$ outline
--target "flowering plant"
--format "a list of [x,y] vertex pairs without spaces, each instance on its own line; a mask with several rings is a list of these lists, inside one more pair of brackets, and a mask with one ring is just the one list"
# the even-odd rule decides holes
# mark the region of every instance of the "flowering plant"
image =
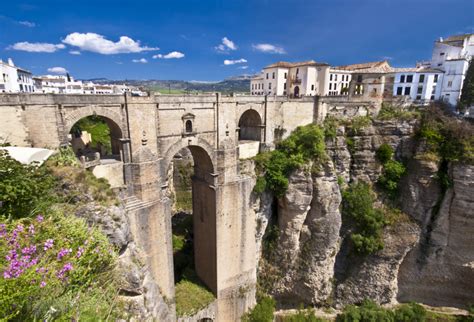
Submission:
[[[66,294],[73,298],[82,291],[89,289],[100,281],[100,275],[111,269],[116,257],[115,252],[105,236],[98,229],[88,227],[84,221],[75,217],[58,214],[52,214],[44,217],[39,215],[35,218],[26,218],[10,222],[0,222],[0,303],[0,319],[24,318],[44,318],[45,311],[50,311],[51,299],[57,299]],[[66,306],[62,310],[67,311],[71,309]],[[55,308],[55,311],[61,311],[61,308]]]

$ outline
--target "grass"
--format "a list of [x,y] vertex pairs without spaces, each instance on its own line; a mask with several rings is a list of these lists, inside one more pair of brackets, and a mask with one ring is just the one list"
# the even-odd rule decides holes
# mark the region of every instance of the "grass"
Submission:
[[199,282],[195,276],[192,276],[192,278],[183,279],[175,285],[175,289],[176,311],[178,316],[192,315],[196,313],[207,306],[215,300],[214,295],[204,286]]
[[175,194],[175,199],[176,197],[175,203],[176,209],[179,211],[192,211],[192,191],[190,190],[180,190],[176,189]]

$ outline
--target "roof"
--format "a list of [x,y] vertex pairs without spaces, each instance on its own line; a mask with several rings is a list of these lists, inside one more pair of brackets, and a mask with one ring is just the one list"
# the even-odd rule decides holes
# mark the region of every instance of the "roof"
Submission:
[[469,33],[471,34],[464,34],[448,36],[447,38],[441,38],[438,40],[436,42],[452,46],[459,47],[463,47],[464,43],[464,40],[469,37],[474,36],[474,33]]
[[281,67],[284,68],[300,67],[305,66],[330,66],[326,63],[323,63],[317,62],[313,60],[308,60],[310,61],[296,62],[287,62],[281,61],[264,67],[264,69]]
[[336,68],[334,69],[353,71],[353,72],[366,73],[386,73],[393,72],[393,69],[389,64],[387,60],[383,60],[385,61],[379,61],[363,63],[348,65],[334,67]]
[[422,66],[418,67],[400,68],[393,68],[393,72],[400,73],[444,73],[444,71],[440,69],[428,67],[426,66]]

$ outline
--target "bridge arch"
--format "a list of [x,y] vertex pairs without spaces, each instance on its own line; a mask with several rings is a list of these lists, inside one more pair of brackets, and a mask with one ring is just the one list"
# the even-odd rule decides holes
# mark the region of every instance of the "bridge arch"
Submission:
[[262,141],[262,133],[263,125],[262,118],[256,110],[252,109],[247,109],[249,110],[244,111],[240,117],[238,123],[239,132],[238,139],[239,140]]
[[[184,149],[188,149],[192,155],[193,163],[193,174],[191,178],[192,202],[192,243],[193,254],[186,254],[186,258],[194,258],[194,262],[190,263],[199,279],[217,296],[217,228],[216,222],[217,210],[216,188],[214,185],[215,173],[214,175],[215,167],[212,148],[206,143],[200,141],[193,144],[187,144],[184,138],[181,142],[178,142],[166,151],[164,166],[168,181],[168,175],[172,175],[174,171],[170,171],[174,166],[173,157]],[[178,249],[173,259],[175,271],[175,282],[179,282],[182,276],[177,265],[182,265],[182,255]],[[183,212],[179,212],[175,215],[183,215]]]
[[64,130],[65,134],[70,132],[75,123],[84,118],[90,116],[99,116],[103,118],[109,122],[107,123],[114,123],[120,130],[122,134],[126,137],[128,137],[128,132],[124,124],[122,116],[120,113],[118,113],[110,108],[102,106],[88,106],[75,109],[70,112],[65,114],[64,119]]

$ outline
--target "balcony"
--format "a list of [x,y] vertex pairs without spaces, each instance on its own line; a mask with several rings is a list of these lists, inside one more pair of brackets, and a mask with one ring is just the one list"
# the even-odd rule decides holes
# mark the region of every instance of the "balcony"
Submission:
[[293,84],[301,84],[302,80],[296,76],[297,77],[291,77],[290,79]]

